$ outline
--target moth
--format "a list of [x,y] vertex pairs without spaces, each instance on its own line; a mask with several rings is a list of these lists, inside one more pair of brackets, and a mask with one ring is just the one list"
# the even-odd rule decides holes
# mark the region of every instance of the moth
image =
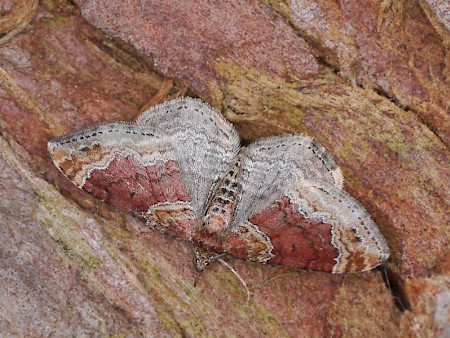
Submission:
[[167,102],[147,110],[133,123],[116,122],[94,126],[49,141],[48,149],[57,168],[78,187],[116,207],[133,214],[151,227],[180,239],[191,242],[195,252],[197,270],[201,271],[215,259],[224,254],[255,262],[278,264],[300,269],[325,271],[335,273],[367,271],[383,263],[389,256],[389,249],[384,238],[365,209],[343,190],[343,176],[340,169],[325,149],[309,137],[301,134],[264,138],[241,148],[237,130],[218,112],[200,100],[186,97]]

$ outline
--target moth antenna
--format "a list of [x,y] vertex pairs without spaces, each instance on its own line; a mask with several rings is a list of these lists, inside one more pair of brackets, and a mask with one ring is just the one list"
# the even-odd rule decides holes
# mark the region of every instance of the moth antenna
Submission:
[[403,289],[403,287],[395,276],[391,276],[394,274],[383,264],[382,264],[376,268],[382,273],[382,277],[385,284],[387,288],[391,294],[393,298],[395,306],[401,311],[404,312],[411,309],[410,303]]
[[222,259],[221,258],[217,258],[218,261],[227,268],[235,275],[245,288],[247,293],[247,298],[246,302],[247,306],[249,304],[250,296],[250,292],[248,288],[247,284],[245,281],[238,273],[234,268]]
[[392,289],[388,274],[387,275],[387,271],[383,263],[379,267],[383,275],[382,277],[383,277],[385,283],[387,288],[388,288],[389,292],[393,293],[392,292]]

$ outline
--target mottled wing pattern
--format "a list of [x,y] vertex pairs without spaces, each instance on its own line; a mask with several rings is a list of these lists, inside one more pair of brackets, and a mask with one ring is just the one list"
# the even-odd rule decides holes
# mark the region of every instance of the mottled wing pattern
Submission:
[[197,269],[201,270],[224,251],[239,258],[260,262],[281,264],[305,269],[328,271],[337,273],[368,270],[382,263],[389,255],[389,250],[383,237],[363,207],[342,190],[343,177],[339,168],[324,149],[307,136],[299,135],[269,138],[258,141],[239,151],[239,138],[233,126],[211,107],[199,100],[184,98],[164,103],[143,113],[136,123],[113,123],[96,126],[48,142],[48,148],[56,167],[78,186],[107,202],[141,218],[149,225],[172,235],[193,242],[197,260]]
[[190,239],[194,228],[203,214],[208,200],[212,197],[215,186],[229,169],[239,149],[239,138],[233,126],[207,104],[195,99],[183,98],[165,103],[150,109],[142,114],[136,123],[115,123],[96,126],[50,141],[48,145],[49,151],[56,166],[70,179],[81,188],[109,203],[146,220],[147,224],[179,238]]
[[284,136],[267,138],[254,142],[244,149],[240,174],[238,179],[242,192],[239,197],[232,226],[241,224],[251,216],[256,211],[261,210],[282,196],[302,179],[319,179],[329,182],[341,189],[343,180],[341,171],[323,147],[319,146],[312,138],[304,135],[290,135]]
[[233,126],[219,113],[207,104],[200,100],[189,98],[182,98],[167,102],[150,109],[139,117],[137,123],[151,128],[153,133],[161,136],[170,135],[171,141],[179,163],[180,169],[189,193],[195,214],[201,220],[218,183],[230,168],[239,150],[240,142],[239,137]]
[[178,160],[168,138],[156,136],[146,127],[133,124],[121,123],[112,123],[93,127],[51,140],[48,144],[48,149],[57,168],[79,187],[99,198],[109,203],[146,220],[148,224],[175,236],[186,239],[190,237],[195,221],[195,216],[190,202],[190,198],[179,168]]
[[238,181],[242,188],[242,193],[238,200],[234,219],[230,227],[229,244],[225,251],[239,258],[262,262],[280,264],[305,269],[327,271],[337,273],[363,271],[370,269],[382,263],[389,255],[389,250],[383,237],[363,207],[342,190],[342,176],[340,170],[325,150],[311,139],[301,135],[272,138],[259,141],[249,146],[244,152],[240,176]]

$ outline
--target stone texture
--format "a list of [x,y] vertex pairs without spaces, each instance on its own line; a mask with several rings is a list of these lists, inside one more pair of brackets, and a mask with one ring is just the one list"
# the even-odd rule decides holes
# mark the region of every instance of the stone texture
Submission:
[[[2,19],[17,11],[16,4],[33,12],[0,22],[0,195],[1,252],[0,332],[13,336],[83,335],[168,336],[372,336],[448,336],[449,279],[450,270],[448,213],[449,189],[449,52],[448,12],[441,1],[246,1],[123,1],[75,0],[75,5],[62,1],[41,1],[36,10],[34,1],[5,2],[0,8]],[[291,132],[305,132],[320,141],[335,157],[344,170],[346,190],[365,205],[387,239],[393,256],[387,264],[393,295],[402,299],[405,312],[397,309],[394,298],[377,271],[341,276],[290,270],[229,259],[249,286],[253,297],[246,307],[245,290],[230,271],[217,264],[200,275],[197,287],[192,287],[195,277],[190,246],[146,228],[141,222],[123,214],[79,191],[61,176],[51,162],[45,146],[48,139],[94,123],[133,119],[145,107],[186,92],[186,88],[220,108],[236,124],[244,140]]]
[[[286,16],[308,39],[315,41],[315,54],[321,56],[331,64],[340,75],[365,88],[370,88],[387,97],[402,108],[415,111],[431,129],[448,145],[449,141],[450,124],[448,120],[449,90],[447,79],[450,60],[439,31],[435,30],[422,7],[415,3],[384,1],[380,3],[375,1],[345,1],[340,3],[325,1],[301,0],[288,1],[289,11]],[[330,53],[335,57],[329,58]]]
[[[25,163],[27,154],[16,144],[10,145],[1,137],[0,178],[0,209],[1,235],[0,284],[3,291],[0,300],[0,332],[6,336],[63,336],[84,335],[88,336],[121,334],[130,335],[161,333],[163,325],[149,299],[148,291],[142,288],[136,274],[131,274],[124,264],[116,264],[118,258],[122,256],[118,250],[109,251],[100,222],[82,211],[68,200],[61,200],[59,192],[52,186],[36,176]],[[139,321],[139,326],[130,325],[130,320]]]
[[442,25],[445,26],[443,27],[449,31],[450,31],[450,4],[448,1],[444,0],[425,0],[424,2],[429,5],[431,12],[429,13],[431,18],[432,17]]

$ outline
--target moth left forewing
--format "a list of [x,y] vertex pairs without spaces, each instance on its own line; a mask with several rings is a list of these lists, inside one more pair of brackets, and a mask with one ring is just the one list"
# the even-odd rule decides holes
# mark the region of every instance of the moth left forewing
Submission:
[[146,127],[133,124],[121,123],[112,123],[97,126],[86,129],[52,140],[48,144],[48,149],[55,164],[61,172],[79,187],[110,204],[132,213],[145,221],[150,225],[177,237],[184,238],[190,238],[195,219],[188,192],[186,188],[178,166],[178,160],[169,139],[155,135]]

